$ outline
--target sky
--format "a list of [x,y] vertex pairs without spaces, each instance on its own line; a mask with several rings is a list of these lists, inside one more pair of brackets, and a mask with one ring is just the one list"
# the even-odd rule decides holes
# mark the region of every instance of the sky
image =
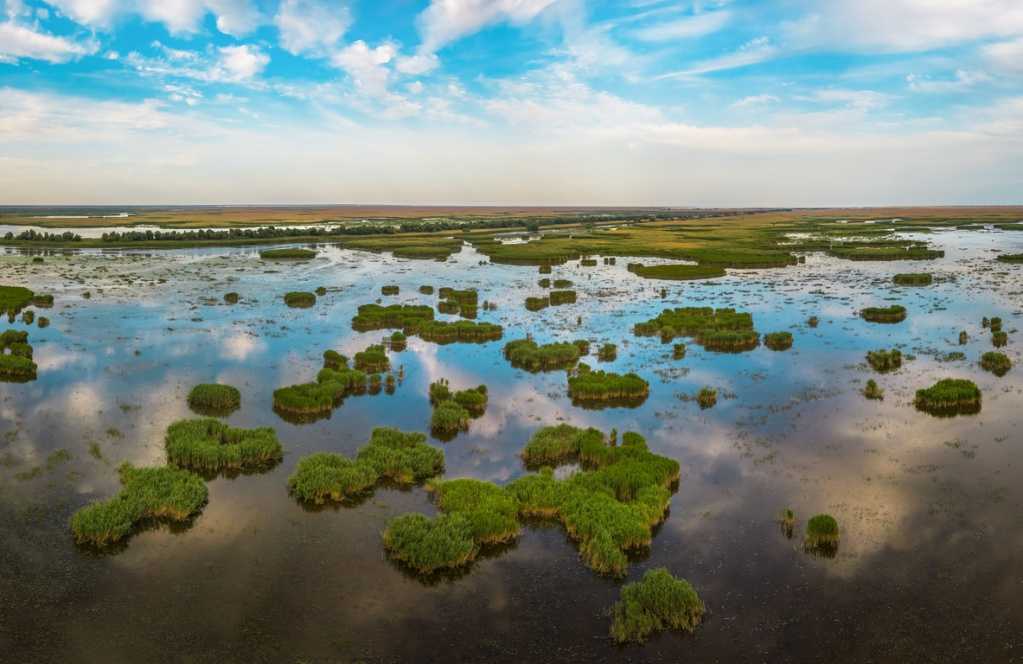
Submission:
[[773,206],[840,206],[1023,203],[1023,0],[0,0],[0,204],[299,204],[304,203]]

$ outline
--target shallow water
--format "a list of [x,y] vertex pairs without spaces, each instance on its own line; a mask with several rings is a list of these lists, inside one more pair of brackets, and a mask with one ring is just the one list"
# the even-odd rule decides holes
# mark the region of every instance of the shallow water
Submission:
[[[634,661],[906,662],[1023,660],[1023,486],[1018,479],[1023,458],[1023,367],[997,379],[976,364],[991,346],[980,317],[1001,315],[1011,336],[1006,352],[1018,366],[1023,267],[995,264],[994,251],[1023,251],[1020,233],[942,233],[920,236],[947,249],[946,258],[932,262],[852,263],[812,254],[804,266],[738,273],[707,283],[648,282],[626,272],[627,259],[586,269],[574,262],[541,276],[531,267],[487,265],[469,248],[447,262],[426,262],[327,248],[311,263],[267,264],[250,248],[151,252],[84,252],[35,264],[15,253],[0,254],[1,280],[55,293],[49,329],[29,328],[40,376],[33,383],[0,383],[0,650],[13,661],[177,662]],[[448,477],[468,476],[503,483],[525,472],[517,455],[533,430],[558,422],[642,432],[654,450],[682,464],[681,485],[649,551],[633,560],[627,581],[661,565],[692,582],[709,609],[694,635],[664,633],[643,646],[616,647],[607,639],[609,609],[621,584],[586,569],[560,526],[530,526],[515,545],[484,557],[463,573],[426,585],[386,560],[379,535],[389,517],[413,510],[434,513],[425,490],[378,490],[359,506],[307,510],[288,495],[285,481],[302,455],[323,450],[354,454],[377,425],[426,431],[430,414],[426,386],[442,376],[459,388],[485,383],[491,391],[487,414],[444,447]],[[102,556],[74,546],[66,522],[76,508],[116,492],[118,463],[162,464],[165,426],[190,414],[184,398],[193,384],[216,380],[240,387],[244,404],[227,421],[236,426],[275,426],[285,448],[285,461],[266,473],[211,480],[209,505],[189,528],[150,528]],[[418,285],[473,287],[499,307],[478,317],[505,325],[503,342],[439,346],[410,337],[409,350],[391,357],[406,373],[395,393],[351,397],[328,418],[308,425],[288,424],[269,408],[274,388],[313,379],[327,347],[349,355],[385,335],[350,331],[356,306],[379,299],[379,286],[394,283],[402,292],[382,302],[435,303]],[[570,404],[563,372],[531,374],[511,368],[501,355],[503,343],[531,332],[539,341],[585,339],[619,344],[617,361],[590,365],[638,373],[651,383],[651,397],[638,409],[585,410]],[[630,327],[670,306],[730,306],[753,312],[758,332],[793,331],[794,349],[715,355],[690,342],[685,360],[671,360],[671,345],[633,335]],[[984,391],[982,412],[943,420],[914,410],[914,391],[944,377],[972,378]],[[791,506],[801,523],[819,511],[834,514],[843,531],[836,558],[813,558],[780,532],[774,516]],[[521,304],[544,276],[574,280],[579,302],[530,314]],[[866,350],[895,346],[916,357],[896,373],[876,377],[862,361]],[[858,308],[896,301],[911,312],[901,325],[875,325],[858,319]],[[288,309],[280,295],[323,285],[330,290],[312,309]],[[941,280],[928,288],[893,288],[892,273],[932,270]],[[704,411],[688,398],[705,385],[719,388],[718,406]],[[887,391],[883,402],[867,401],[858,392],[871,376]],[[242,294],[237,306],[222,303],[227,290]],[[962,328],[972,336],[965,348],[957,344]],[[822,320],[815,330],[804,325],[811,314]],[[942,361],[957,350],[966,360]]]

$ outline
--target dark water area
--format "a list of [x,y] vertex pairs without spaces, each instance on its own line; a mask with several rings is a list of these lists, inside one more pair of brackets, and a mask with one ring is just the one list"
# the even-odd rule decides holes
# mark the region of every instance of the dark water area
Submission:
[[[980,318],[1001,315],[1011,342],[1002,350],[1019,366],[1023,304],[1023,267],[995,263],[995,252],[1023,252],[1023,238],[996,231],[921,235],[946,250],[946,258],[925,262],[855,263],[812,254],[799,267],[739,272],[707,283],[643,281],[617,266],[567,264],[541,276],[535,267],[485,265],[470,247],[447,262],[412,261],[327,247],[310,263],[266,263],[251,249],[190,250],[152,253],[83,252],[34,263],[15,253],[0,255],[0,281],[55,293],[50,328],[10,324],[30,332],[39,379],[0,387],[0,661],[21,662],[1017,662],[1023,655],[1023,366],[998,379],[977,364],[992,341]],[[429,439],[446,452],[446,478],[472,477],[502,484],[527,472],[517,456],[533,431],[560,422],[643,433],[654,451],[680,461],[683,474],[668,517],[622,581],[598,575],[586,567],[560,525],[530,524],[513,545],[488,552],[463,572],[424,582],[388,560],[379,537],[389,518],[409,511],[436,513],[426,490],[380,488],[358,505],[308,509],[289,496],[286,483],[300,457],[321,450],[353,455],[377,425],[429,431],[428,384],[443,376],[457,389],[486,384],[491,395],[487,413],[450,442]],[[242,407],[226,419],[232,426],[273,426],[286,449],[283,462],[263,473],[212,478],[206,509],[185,528],[151,524],[105,554],[75,546],[67,522],[76,508],[117,493],[117,464],[163,465],[165,427],[190,414],[185,395],[199,382],[227,382],[241,389]],[[372,301],[437,304],[416,290],[422,284],[476,289],[499,307],[478,317],[505,326],[503,341],[440,346],[411,337],[406,352],[390,354],[405,376],[393,394],[351,396],[326,419],[303,425],[287,423],[270,408],[274,388],[313,380],[328,347],[350,356],[386,334],[350,330],[356,307]],[[636,372],[650,382],[650,397],[638,408],[587,410],[570,403],[564,372],[532,374],[510,367],[500,349],[528,332],[540,341],[585,339],[619,344],[615,362],[586,359],[594,368]],[[616,647],[608,637],[609,611],[622,585],[659,566],[691,581],[707,607],[705,622],[692,634],[662,633],[641,646]],[[792,331],[792,350],[719,354],[689,342],[685,359],[673,360],[671,344],[632,334],[632,326],[671,306],[728,306],[752,312],[758,332]],[[939,419],[913,408],[914,391],[945,377],[970,378],[983,390],[983,408],[975,415]],[[802,524],[819,511],[834,514],[843,534],[834,559],[803,552]],[[531,313],[522,305],[542,277],[572,279],[579,302]],[[912,357],[895,373],[876,375],[863,360],[867,350],[895,347]],[[896,325],[871,324],[857,317],[859,308],[903,303],[909,318]],[[311,309],[288,309],[284,291],[329,289]],[[893,273],[933,271],[938,283],[922,288],[894,287]],[[719,389],[718,405],[703,411],[692,398],[704,385]],[[775,517],[789,506],[799,521],[791,540],[781,531]],[[884,401],[867,401],[860,392],[871,377],[886,391]],[[400,284],[399,296],[380,297],[384,284]],[[222,301],[228,290],[242,295],[235,306]]]

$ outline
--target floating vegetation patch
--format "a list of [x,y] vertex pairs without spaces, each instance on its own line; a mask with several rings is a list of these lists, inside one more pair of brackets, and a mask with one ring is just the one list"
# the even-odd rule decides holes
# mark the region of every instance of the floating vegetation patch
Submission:
[[375,304],[360,305],[356,315],[352,320],[352,327],[354,331],[363,332],[384,329],[402,329],[406,334],[413,333],[422,322],[434,320],[434,311],[432,307],[424,305],[409,305],[397,304],[386,306]]
[[538,431],[526,449],[538,449],[537,438],[556,438],[569,441],[547,457],[554,463],[578,459],[586,468],[564,479],[557,479],[550,467],[521,478],[503,487],[475,480],[434,481],[429,486],[442,515],[432,519],[420,514],[403,515],[392,520],[383,534],[384,545],[391,557],[422,575],[467,565],[476,558],[484,545],[510,541],[518,535],[522,518],[558,519],[572,538],[579,542],[580,554],[587,565],[601,574],[624,575],[628,565],[626,552],[650,546],[653,527],[662,521],[679,475],[678,462],[649,452],[643,437],[635,433],[625,433],[619,446],[609,446],[600,432],[563,425]]
[[574,404],[595,407],[637,407],[645,401],[649,394],[649,383],[634,373],[620,374],[602,371],[594,371],[586,364],[580,363],[568,378],[568,393]]
[[440,344],[444,344],[460,342],[471,343],[483,343],[498,340],[504,335],[502,326],[491,323],[460,320],[451,322],[443,321],[433,321],[422,324],[416,331],[417,335],[423,340]]
[[421,482],[444,472],[444,452],[427,444],[425,434],[403,432],[393,428],[378,427],[374,429],[367,444],[359,450],[355,459],[332,453],[317,453],[303,458],[298,462],[295,472],[287,479],[290,493],[301,501],[316,504],[354,501],[383,481],[405,486]]
[[1012,366],[1011,360],[1003,353],[992,351],[983,353],[980,364],[982,368],[996,375],[996,376],[1001,377],[1008,373]]
[[913,243],[909,244],[903,244],[872,246],[853,245],[849,246],[837,246],[826,251],[829,255],[843,259],[855,261],[883,261],[906,260],[932,260],[944,257],[945,253],[941,250],[931,249],[921,244]]
[[538,311],[547,308],[550,304],[550,300],[548,296],[539,297],[527,296],[524,305],[527,310],[532,311]]
[[284,294],[284,301],[287,306],[294,308],[309,308],[315,305],[317,298],[315,294],[311,292],[294,291]]
[[869,365],[876,371],[880,373],[885,373],[899,369],[902,365],[902,354],[898,349],[886,350],[869,351],[866,355],[866,359]]
[[704,604],[688,581],[672,576],[664,567],[646,571],[641,581],[627,584],[622,587],[619,600],[612,608],[611,638],[618,643],[634,642],[642,643],[653,633],[668,630],[679,630],[692,633],[700,623],[705,612]]
[[840,536],[838,523],[830,514],[819,514],[814,516],[807,522],[804,549],[807,551],[823,557],[833,557],[837,552]]
[[198,384],[190,390],[187,400],[191,409],[201,414],[215,416],[226,416],[241,406],[241,396],[239,390],[233,386],[221,384]]
[[176,522],[185,522],[200,511],[207,500],[208,493],[206,485],[201,477],[187,470],[168,466],[160,467],[138,468],[126,463],[117,469],[123,489],[111,499],[93,503],[76,511],[70,521],[70,527],[76,543],[103,546],[117,542],[127,537],[140,522],[146,519],[155,519]]
[[269,467],[282,459],[282,447],[273,428],[265,427],[251,429],[233,428],[215,418],[181,420],[172,424],[168,428],[165,439],[168,463],[178,466],[204,472],[218,472],[224,470],[251,470]]
[[355,353],[354,358],[354,365],[356,370],[368,373],[380,373],[387,372],[390,368],[390,362],[385,347],[381,344],[369,346],[362,351]]
[[666,264],[649,266],[636,263],[630,263],[627,270],[640,277],[648,279],[685,281],[686,280],[701,280],[719,278],[727,275],[724,267],[717,265]]
[[930,286],[933,282],[933,276],[929,273],[900,273],[893,276],[893,284],[901,286]]
[[1002,254],[997,257],[997,259],[999,262],[1011,264],[1023,264],[1023,253],[1019,253],[1015,254]]
[[771,350],[776,351],[782,351],[790,349],[793,344],[793,335],[789,332],[778,332],[768,333],[764,335],[764,345]]
[[287,260],[306,260],[315,258],[318,254],[314,250],[302,248],[282,248],[278,249],[260,250],[260,256],[262,259]]
[[892,305],[888,307],[869,307],[861,310],[860,314],[863,319],[869,322],[889,324],[902,322],[907,317],[907,310],[902,305]]
[[979,412],[981,408],[981,392],[977,385],[970,380],[962,379],[942,379],[929,388],[917,390],[914,405],[920,410],[938,416],[954,416],[960,414],[973,414]]
[[558,370],[571,368],[590,349],[587,341],[568,342],[547,344],[540,346],[530,338],[508,342],[505,346],[503,351],[505,357],[514,367],[534,372]]

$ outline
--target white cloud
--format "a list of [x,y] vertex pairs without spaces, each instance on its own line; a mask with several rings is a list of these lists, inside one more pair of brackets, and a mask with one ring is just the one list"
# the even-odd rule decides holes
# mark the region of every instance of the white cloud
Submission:
[[219,49],[220,57],[217,71],[221,72],[220,78],[234,82],[250,80],[260,74],[270,61],[270,57],[261,51],[258,46],[250,45],[241,45],[223,47]]
[[419,28],[423,38],[421,53],[433,53],[446,45],[463,37],[474,33],[488,25],[503,22],[510,22],[514,24],[526,24],[547,8],[554,4],[556,0],[431,0],[430,6],[419,15],[418,20]]
[[982,51],[987,60],[999,69],[1016,73],[1023,73],[1023,37],[1017,39],[990,44],[984,47]]
[[726,10],[698,14],[673,21],[658,23],[647,27],[636,29],[631,33],[633,37],[642,41],[653,42],[660,42],[701,37],[722,29],[731,20],[731,12]]
[[241,45],[221,47],[214,52],[216,58],[212,59],[206,53],[169,48],[158,42],[154,42],[153,47],[161,52],[164,57],[147,57],[135,52],[129,53],[124,60],[141,75],[162,78],[185,78],[210,83],[232,83],[252,86],[259,83],[256,79],[270,62],[270,56],[263,52],[258,45]]
[[351,13],[348,7],[338,2],[327,2],[320,0],[283,0],[273,20],[280,33],[280,44],[283,49],[294,54],[308,53],[321,55],[335,46],[351,25]]
[[780,102],[779,98],[773,95],[764,93],[745,97],[733,103],[730,107],[737,109],[761,107]]
[[951,79],[934,79],[928,76],[912,74],[907,75],[906,80],[909,89],[916,92],[940,93],[964,92],[979,84],[990,81],[990,77],[982,72],[976,72],[960,69],[955,72],[955,77]]
[[810,100],[828,104],[837,104],[858,111],[869,111],[884,107],[889,103],[891,96],[880,92],[869,90],[826,89],[816,91],[810,96]]
[[713,72],[749,66],[771,59],[779,53],[779,49],[773,45],[768,37],[761,36],[748,41],[732,53],[698,62],[685,69],[657,76],[654,80],[659,80],[671,78],[685,78]]
[[358,40],[334,54],[331,60],[333,65],[345,71],[351,78],[357,89],[373,97],[380,97],[387,94],[391,72],[388,66],[398,53],[396,47],[388,43],[372,48],[364,41]]
[[411,56],[407,56],[399,58],[396,63],[396,68],[399,72],[410,75],[422,75],[434,70],[439,66],[439,59],[434,53],[420,53]]
[[42,60],[54,63],[62,63],[95,53],[99,46],[93,41],[79,43],[67,38],[40,32],[37,27],[18,24],[12,19],[0,23],[0,62],[14,63],[23,58]]
[[234,36],[245,36],[261,23],[263,17],[250,0],[47,0],[69,18],[81,24],[108,31],[121,16],[136,13],[147,20],[163,23],[171,33],[193,33],[199,30],[203,18],[211,12],[215,17],[218,31]]

